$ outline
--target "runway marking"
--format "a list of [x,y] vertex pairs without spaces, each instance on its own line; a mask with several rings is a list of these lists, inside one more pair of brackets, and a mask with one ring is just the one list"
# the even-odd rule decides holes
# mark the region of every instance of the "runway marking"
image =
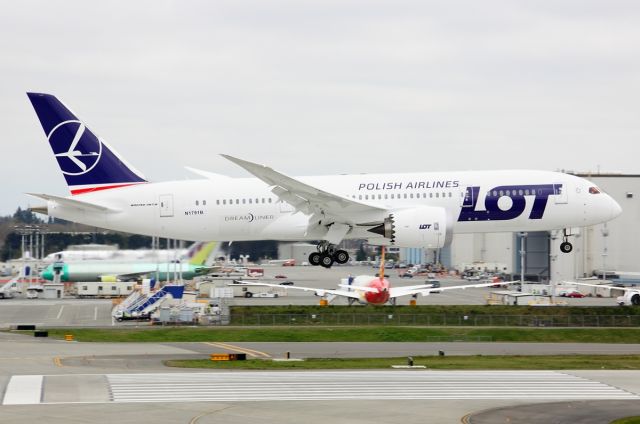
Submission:
[[380,371],[342,372],[300,372],[199,373],[107,375],[114,402],[154,402],[209,401],[237,402],[242,401],[315,400],[468,399],[640,399],[638,395],[602,383],[571,375],[555,372],[523,372],[501,371],[490,372],[432,371]]
[[208,345],[238,352],[243,353],[255,358],[256,357],[271,358],[271,356],[267,353],[247,348],[242,347],[220,342],[202,342]]
[[41,403],[42,393],[43,375],[24,375],[22,376],[12,376],[8,384],[7,385],[3,401],[3,405],[14,405],[37,404]]
[[98,308],[96,305],[94,308],[94,321],[98,320],[97,319],[98,313]]
[[61,306],[56,318],[58,321],[61,317],[62,313],[64,309],[64,305]]
[[54,357],[53,360],[54,364],[58,367],[63,367],[63,365],[60,357]]
[[[294,372],[272,371],[168,373],[132,374],[107,374],[104,383],[111,396],[102,403],[171,402],[221,402],[315,400],[399,400],[478,399],[543,400],[640,399],[639,395],[593,380],[559,372],[546,371],[383,371],[298,371]],[[3,403],[7,405],[42,404],[48,386],[43,383],[43,375],[31,376],[12,376],[7,387]],[[62,402],[45,402],[49,404],[84,403],[76,401],[69,392],[70,400]],[[75,375],[80,386],[82,382],[82,375]],[[88,379],[85,384],[95,384],[95,379]],[[86,374],[93,378],[97,374]]]

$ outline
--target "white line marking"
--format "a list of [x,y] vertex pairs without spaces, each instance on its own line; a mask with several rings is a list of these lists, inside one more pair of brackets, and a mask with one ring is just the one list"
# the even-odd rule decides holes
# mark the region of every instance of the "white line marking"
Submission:
[[94,308],[94,321],[98,320],[97,319],[98,313],[98,308],[96,305]]
[[61,306],[56,318],[58,321],[61,318],[63,310],[64,310],[64,305]]
[[14,405],[35,404],[39,404],[41,400],[43,377],[42,375],[25,375],[23,376],[12,376],[7,386],[3,402],[4,405]]

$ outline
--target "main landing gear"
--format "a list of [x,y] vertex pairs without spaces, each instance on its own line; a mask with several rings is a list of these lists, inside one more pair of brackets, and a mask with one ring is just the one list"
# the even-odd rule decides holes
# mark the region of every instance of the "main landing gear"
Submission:
[[560,250],[564,253],[569,253],[571,252],[573,248],[572,244],[568,241],[568,237],[572,235],[568,233],[567,229],[563,229],[563,241],[560,245]]
[[336,250],[334,245],[323,241],[324,242],[319,243],[317,247],[318,251],[310,254],[308,259],[310,264],[317,267],[319,265],[325,268],[330,268],[335,262],[339,264],[345,264],[349,259],[349,254],[345,251],[340,249]]

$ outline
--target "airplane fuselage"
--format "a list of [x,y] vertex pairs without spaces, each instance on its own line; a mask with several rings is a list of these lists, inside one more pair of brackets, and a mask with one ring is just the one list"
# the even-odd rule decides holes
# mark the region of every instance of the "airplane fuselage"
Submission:
[[[541,231],[592,225],[609,220],[619,214],[619,207],[608,195],[589,191],[594,185],[585,179],[562,173],[543,171],[512,170],[508,171],[475,171],[432,173],[378,174],[301,177],[300,181],[340,196],[389,211],[428,206],[445,208],[452,233],[527,231]],[[225,240],[233,241],[274,239],[279,240],[320,240],[325,234],[321,228],[309,226],[310,216],[294,211],[292,206],[278,198],[263,181],[255,178],[230,178],[222,176],[207,179],[138,184],[76,195],[72,199],[108,207],[109,211],[89,213],[51,200],[47,204],[49,216],[120,231],[194,241]],[[345,238],[362,238],[384,240],[381,236],[367,232],[367,227],[354,222]],[[361,217],[361,222],[383,221],[388,212],[371,213]]]

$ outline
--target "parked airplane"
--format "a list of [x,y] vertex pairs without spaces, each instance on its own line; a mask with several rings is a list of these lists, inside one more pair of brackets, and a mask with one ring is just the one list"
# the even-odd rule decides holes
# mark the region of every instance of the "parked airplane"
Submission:
[[435,287],[429,283],[418,285],[391,287],[390,282],[384,277],[384,247],[383,245],[381,263],[378,276],[362,275],[356,276],[351,284],[339,284],[340,289],[325,289],[288,285],[284,286],[279,284],[263,283],[244,281],[236,281],[236,284],[241,284],[254,286],[258,285],[288,290],[297,290],[314,292],[318,296],[326,298],[330,296],[347,298],[350,306],[356,301],[376,305],[381,305],[387,303],[396,304],[397,297],[410,296],[416,299],[418,295],[425,296],[435,292],[463,289],[495,286],[496,284],[505,285],[517,283],[519,281],[502,282],[498,283],[494,282],[444,287]]
[[575,176],[557,172],[514,170],[323,176],[293,178],[267,167],[226,155],[224,156],[258,178],[233,178],[189,168],[204,179],[150,183],[92,131],[55,97],[47,94],[28,94],[71,192],[69,197],[45,194],[31,194],[46,201],[46,205],[32,209],[54,217],[115,230],[185,240],[320,240],[317,251],[308,256],[310,264],[330,267],[334,262],[346,263],[349,258],[347,252],[334,247],[343,240],[351,238],[368,239],[370,244],[403,247],[439,248],[448,244],[455,233],[564,230],[563,252],[571,252],[572,246],[568,240],[572,228],[592,225],[611,220],[621,213],[621,208],[611,197],[601,192],[592,182]]
[[43,258],[43,263],[52,263],[56,261],[71,262],[94,260],[129,261],[135,260],[170,261],[178,259],[189,258],[193,255],[190,249],[196,248],[199,243],[193,243],[189,249],[109,249],[105,249],[103,245],[88,245],[92,248],[81,248],[84,244],[77,249],[60,251],[49,254]]
[[[166,262],[144,262],[132,261],[128,262],[101,260],[64,263],[60,272],[61,282],[102,281],[107,282],[133,280],[145,276],[158,276],[158,280],[165,281],[174,279],[176,275],[181,275],[183,279],[190,280],[199,275],[203,275],[220,268],[216,266],[208,266],[207,261],[215,247],[216,242],[208,242],[195,251],[193,255],[188,261]],[[54,280],[55,272],[54,268],[56,263],[50,265],[42,271],[41,275],[44,280]]]
[[594,284],[586,283],[574,282],[574,284],[579,285],[600,288],[606,288],[611,289],[620,290],[624,292],[623,296],[618,296],[615,301],[621,306],[627,305],[640,306],[640,287],[621,287],[609,285],[601,284]]

